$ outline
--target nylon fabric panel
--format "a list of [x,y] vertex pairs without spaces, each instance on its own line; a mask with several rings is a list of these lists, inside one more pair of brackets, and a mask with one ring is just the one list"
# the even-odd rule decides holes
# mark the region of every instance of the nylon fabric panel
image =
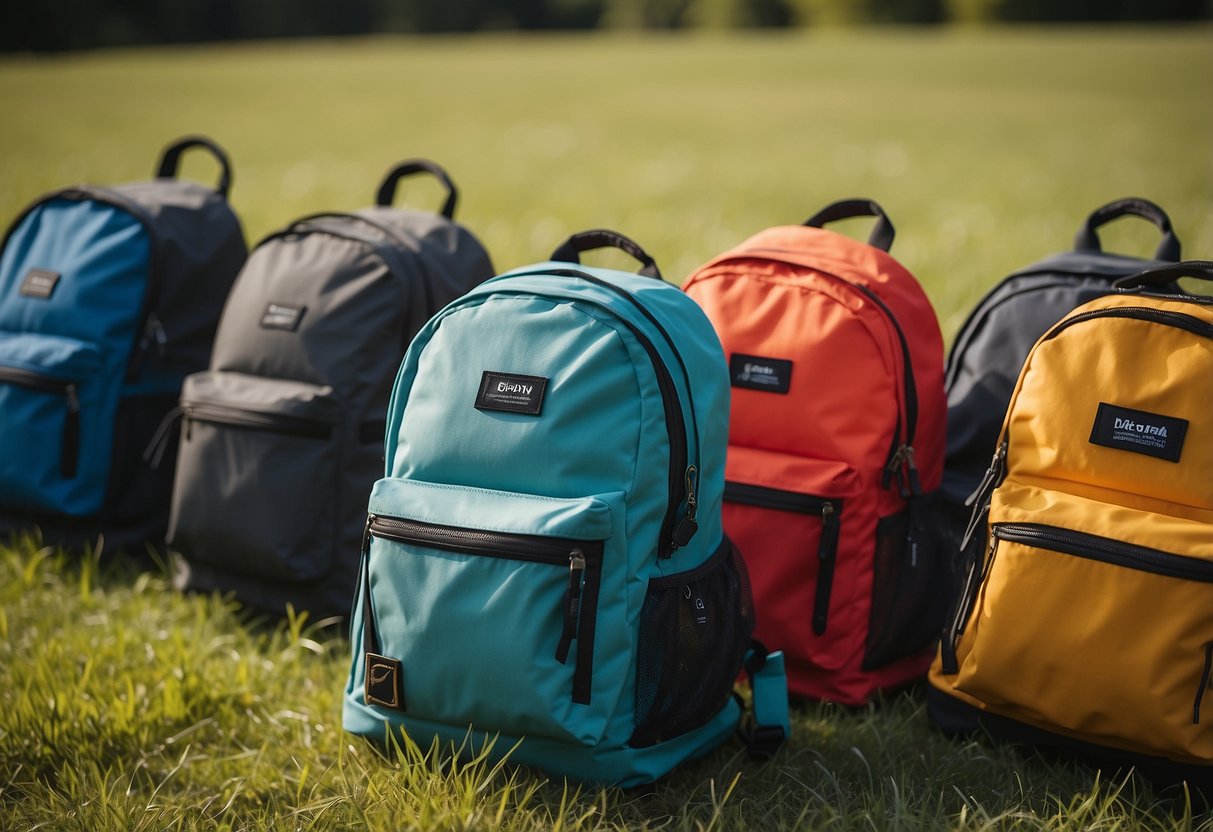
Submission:
[[[638,360],[613,325],[572,303],[521,296],[461,305],[441,318],[420,355],[400,426],[390,425],[399,441],[391,458],[391,475],[407,479],[450,483],[507,491],[526,491],[525,484],[543,484],[554,498],[603,492],[604,484],[636,482],[636,488],[665,494],[668,451],[659,392],[651,377],[639,378],[633,362]],[[541,414],[535,415],[476,409],[475,404],[485,370],[547,378]],[[653,446],[641,446],[641,436],[658,438]],[[588,452],[593,454],[594,465],[584,464]]]
[[[1040,342],[1027,366],[1008,421],[1011,455],[1008,476],[1017,479],[1056,479],[1123,493],[1112,501],[1142,507],[1151,499],[1213,511],[1213,479],[1209,475],[1209,461],[1213,460],[1213,432],[1199,428],[1207,419],[1208,400],[1200,391],[1208,389],[1208,368],[1213,365],[1213,340],[1197,338],[1187,331],[1154,322],[1120,318],[1098,318],[1062,329],[1056,337]],[[1185,439],[1179,464],[1147,455],[1094,444],[1089,441],[1100,402],[1191,421],[1193,427]],[[1129,348],[1107,349],[1108,343],[1133,345]]]
[[[106,357],[106,364],[124,367],[131,350],[149,273],[150,244],[142,225],[131,214],[101,203],[56,198],[34,208],[11,235],[0,259],[0,330],[60,335],[96,343]],[[44,300],[20,296],[21,283],[30,268],[45,269],[62,275],[50,299]]]
[[[565,665],[553,656],[562,631],[562,603],[569,579],[568,563],[525,562],[526,551],[519,551],[516,558],[453,551],[375,537],[371,546],[370,577],[382,652],[402,661],[407,715],[454,725],[483,724],[511,733],[550,737],[586,744],[600,740],[621,693],[617,686],[631,655],[632,632],[626,611],[608,603],[597,610],[594,640],[594,693],[588,706],[572,702],[573,657],[585,647],[579,638]],[[387,478],[375,484],[370,504],[370,513],[442,525],[486,531],[605,542],[603,578],[616,569],[627,543],[622,536],[622,493],[574,499],[556,499]],[[608,599],[619,594],[604,586],[599,598]],[[473,673],[477,684],[466,684]]]
[[870,565],[846,554],[864,548],[864,542],[871,534],[876,520],[870,501],[849,502],[860,493],[861,486],[856,472],[839,462],[824,462],[736,446],[731,447],[727,471],[727,481],[778,489],[838,501],[840,527],[831,586],[826,633],[818,635],[812,629],[820,571],[819,552],[824,523],[820,514],[805,514],[726,501],[725,522],[731,534],[747,542],[743,552],[755,598],[763,599],[756,611],[755,638],[767,645],[780,645],[791,666],[804,665],[835,671],[861,651],[867,607],[860,573],[868,566],[868,587],[870,583]]
[[[399,310],[404,301],[403,284],[365,244],[317,232],[283,240],[273,240],[255,249],[228,302],[216,340],[212,369],[237,371],[253,375],[326,384],[339,380],[341,389],[377,391],[380,402],[385,399],[392,373],[383,366],[387,361],[396,366],[402,353],[395,350],[402,339]],[[261,321],[270,304],[304,308],[295,331],[262,327]],[[390,345],[386,350],[366,350],[367,343]]]
[[1199,762],[1213,758],[1213,735],[1192,720],[1193,703],[1201,683],[1206,644],[1213,640],[1213,589],[1207,584],[1151,574],[1001,540],[967,633],[957,688],[997,712],[1049,730],[1063,729],[1068,735],[1115,747]]

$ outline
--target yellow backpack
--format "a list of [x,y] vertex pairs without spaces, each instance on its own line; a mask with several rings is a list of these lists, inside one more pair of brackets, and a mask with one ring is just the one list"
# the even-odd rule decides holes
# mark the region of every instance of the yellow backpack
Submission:
[[1183,276],[1213,280],[1213,262],[1192,261],[1149,270],[1117,282],[1120,292],[1079,306],[1041,337],[1026,360],[1006,414],[991,468],[970,500],[975,510],[962,548],[969,572],[930,673],[929,714],[946,731],[982,725],[995,734],[1026,742],[1085,751],[1095,759],[1199,782],[1213,780],[1213,694],[1206,695],[1213,669],[1213,297],[1167,294],[1158,288]]

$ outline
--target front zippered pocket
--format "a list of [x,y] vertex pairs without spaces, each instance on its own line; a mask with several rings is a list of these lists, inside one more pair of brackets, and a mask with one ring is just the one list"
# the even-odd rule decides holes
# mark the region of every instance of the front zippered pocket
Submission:
[[25,509],[83,516],[98,510],[105,495],[108,475],[114,401],[100,402],[101,386],[97,377],[102,365],[100,352],[94,344],[58,336],[0,333],[0,445],[5,451],[0,462],[0,503]]
[[62,398],[64,414],[63,421],[64,426],[60,457],[60,472],[65,479],[76,476],[79,450],[80,414],[79,384],[75,381],[70,381],[9,367],[0,367],[0,384],[8,384]]
[[806,515],[820,519],[820,532],[814,552],[817,566],[811,622],[813,633],[818,636],[825,635],[828,626],[830,601],[832,593],[843,503],[841,499],[833,499],[785,490],[726,481],[724,496],[726,502]]
[[585,705],[590,703],[593,665],[593,634],[597,617],[597,603],[601,579],[603,542],[485,531],[436,525],[385,516],[368,515],[368,529],[371,536],[422,547],[471,555],[547,565],[567,570],[567,584],[559,605],[562,621],[559,638],[555,640],[554,658],[561,665],[567,664],[572,641],[577,640],[571,695],[572,702]]
[[356,470],[343,452],[340,406],[328,386],[220,371],[189,375],[182,390],[181,411],[185,420],[181,434],[169,534],[170,545],[188,561],[238,575],[290,582],[314,581],[327,573],[341,550],[357,546],[362,523],[342,505],[343,482],[352,480],[364,495],[378,472],[374,459],[369,459]]
[[755,637],[767,645],[779,644],[790,659],[826,670],[836,670],[852,659],[863,640],[865,605],[859,602],[858,558],[854,556],[856,507],[863,508],[858,473],[843,462],[807,458],[733,444],[728,450],[723,508],[723,526],[745,561],[757,611]]
[[[1092,742],[1184,761],[1213,757],[1213,737],[1199,730],[1200,706],[1208,680],[1209,644],[1213,639],[1213,558],[1204,524],[1126,509],[1113,525],[1129,529],[1138,539],[1131,542],[1080,530],[1019,520],[1024,513],[995,501],[984,580],[973,596],[971,615],[957,646],[956,689],[982,702],[992,712]],[[1052,492],[1053,515],[1064,511],[1067,517],[1095,517],[1096,501]],[[1192,557],[1143,543],[1143,530],[1174,546],[1196,545]]]
[[[399,709],[412,718],[521,736],[542,736],[591,745],[601,736],[627,676],[612,667],[604,680],[595,671],[595,656],[627,654],[632,638],[626,611],[618,606],[625,549],[614,522],[623,520],[623,494],[576,498],[557,498],[389,478],[378,481],[372,491],[365,549],[370,613],[363,613],[364,626],[372,629],[376,653],[398,663],[402,683]],[[609,563],[619,563],[621,568],[606,572]],[[605,613],[602,598],[614,606]]]

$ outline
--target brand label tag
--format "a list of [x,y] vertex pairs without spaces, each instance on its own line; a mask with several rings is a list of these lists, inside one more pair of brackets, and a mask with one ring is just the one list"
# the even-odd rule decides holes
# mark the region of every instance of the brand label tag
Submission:
[[53,293],[61,277],[60,273],[42,269],[31,269],[24,278],[19,291],[19,295],[40,299],[49,299]]
[[1188,425],[1188,420],[1127,408],[1100,402],[1089,441],[1094,444],[1140,453],[1173,462],[1179,461]]
[[399,660],[368,652],[365,656],[365,701],[369,704],[375,704],[404,711],[404,702],[402,692],[402,665]]
[[259,323],[262,328],[283,330],[292,332],[296,331],[306,310],[306,306],[294,306],[272,302],[267,307]]
[[542,408],[546,386],[548,379],[544,377],[487,371],[482,373],[482,379],[475,403],[476,409],[539,415]]
[[775,393],[785,394],[789,391],[793,363],[789,360],[735,353],[730,356],[730,372],[732,386]]

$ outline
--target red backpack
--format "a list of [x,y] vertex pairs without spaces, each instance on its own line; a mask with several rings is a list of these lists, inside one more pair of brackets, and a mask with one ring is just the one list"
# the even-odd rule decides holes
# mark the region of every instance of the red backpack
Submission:
[[[742,552],[752,580],[759,641],[785,653],[791,694],[857,706],[878,692],[925,676],[948,598],[950,559],[934,535],[931,500],[941,481],[945,439],[942,337],[930,302],[913,276],[887,253],[895,231],[881,207],[870,200],[847,200],[831,204],[800,226],[768,228],[696,270],[683,285],[713,322],[729,360],[732,396],[724,511],[725,530]],[[827,223],[860,215],[878,218],[867,244],[822,228]]]

